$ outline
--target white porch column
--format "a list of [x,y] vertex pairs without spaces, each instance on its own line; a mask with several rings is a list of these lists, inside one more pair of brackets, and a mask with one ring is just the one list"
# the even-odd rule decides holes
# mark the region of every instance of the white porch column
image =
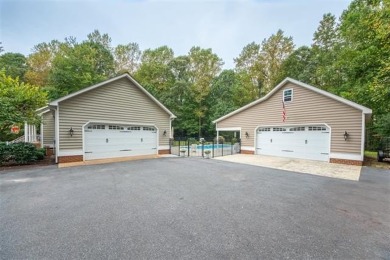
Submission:
[[27,142],[28,138],[28,126],[27,122],[25,122],[24,127],[24,141]]

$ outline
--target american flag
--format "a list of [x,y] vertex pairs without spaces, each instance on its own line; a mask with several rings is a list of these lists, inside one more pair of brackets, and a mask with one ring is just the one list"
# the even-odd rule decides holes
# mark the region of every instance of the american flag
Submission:
[[282,105],[283,109],[282,114],[282,121],[285,122],[286,118],[286,110],[284,101],[282,99]]

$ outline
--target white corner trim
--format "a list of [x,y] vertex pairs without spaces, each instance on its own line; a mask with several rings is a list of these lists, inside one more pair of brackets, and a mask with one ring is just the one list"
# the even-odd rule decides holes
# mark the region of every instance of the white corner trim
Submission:
[[44,148],[43,139],[44,138],[43,131],[43,124],[42,119],[41,117],[40,132],[40,140],[41,148]]
[[305,88],[313,91],[345,104],[355,108],[362,111],[365,114],[372,114],[372,110],[368,108],[351,101],[338,96],[328,92],[307,84],[288,77],[282,81],[266,95],[265,96],[246,105],[232,112],[213,121],[213,123],[216,123],[221,121],[240,112],[260,103],[268,99],[269,98],[276,92],[286,84],[290,82],[294,84]]
[[361,135],[361,161],[364,161],[364,157],[365,141],[365,115],[366,114],[362,113],[362,118]]
[[59,145],[59,106],[57,106],[55,110],[55,150],[56,148],[55,157],[55,162],[58,163]]
[[79,155],[83,155],[83,150],[77,149],[71,149],[67,150],[60,150],[58,156],[70,156]]
[[330,153],[330,158],[333,159],[340,159],[353,160],[362,161],[361,156],[360,154],[346,153]]

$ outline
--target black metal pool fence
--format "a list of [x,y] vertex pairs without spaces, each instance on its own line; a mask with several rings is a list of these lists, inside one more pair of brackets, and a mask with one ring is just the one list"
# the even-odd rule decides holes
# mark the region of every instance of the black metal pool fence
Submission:
[[210,138],[198,138],[200,139],[180,137],[170,140],[170,153],[183,157],[195,157],[212,158],[222,156],[231,155],[235,154],[240,153],[241,148],[240,139],[232,138],[228,140],[221,136],[217,139],[216,137]]

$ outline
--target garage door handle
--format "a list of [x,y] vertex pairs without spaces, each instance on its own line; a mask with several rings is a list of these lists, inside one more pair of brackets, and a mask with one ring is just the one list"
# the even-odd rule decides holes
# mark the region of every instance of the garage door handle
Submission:
[[119,150],[122,151],[133,151],[130,149],[122,149],[124,150]]
[[141,142],[143,142],[143,138],[141,138]]
[[270,139],[271,144],[272,143],[272,139]]
[[309,141],[305,140],[305,144],[309,143],[307,142]]
[[106,143],[110,142],[109,141],[108,137],[107,139],[106,137]]

